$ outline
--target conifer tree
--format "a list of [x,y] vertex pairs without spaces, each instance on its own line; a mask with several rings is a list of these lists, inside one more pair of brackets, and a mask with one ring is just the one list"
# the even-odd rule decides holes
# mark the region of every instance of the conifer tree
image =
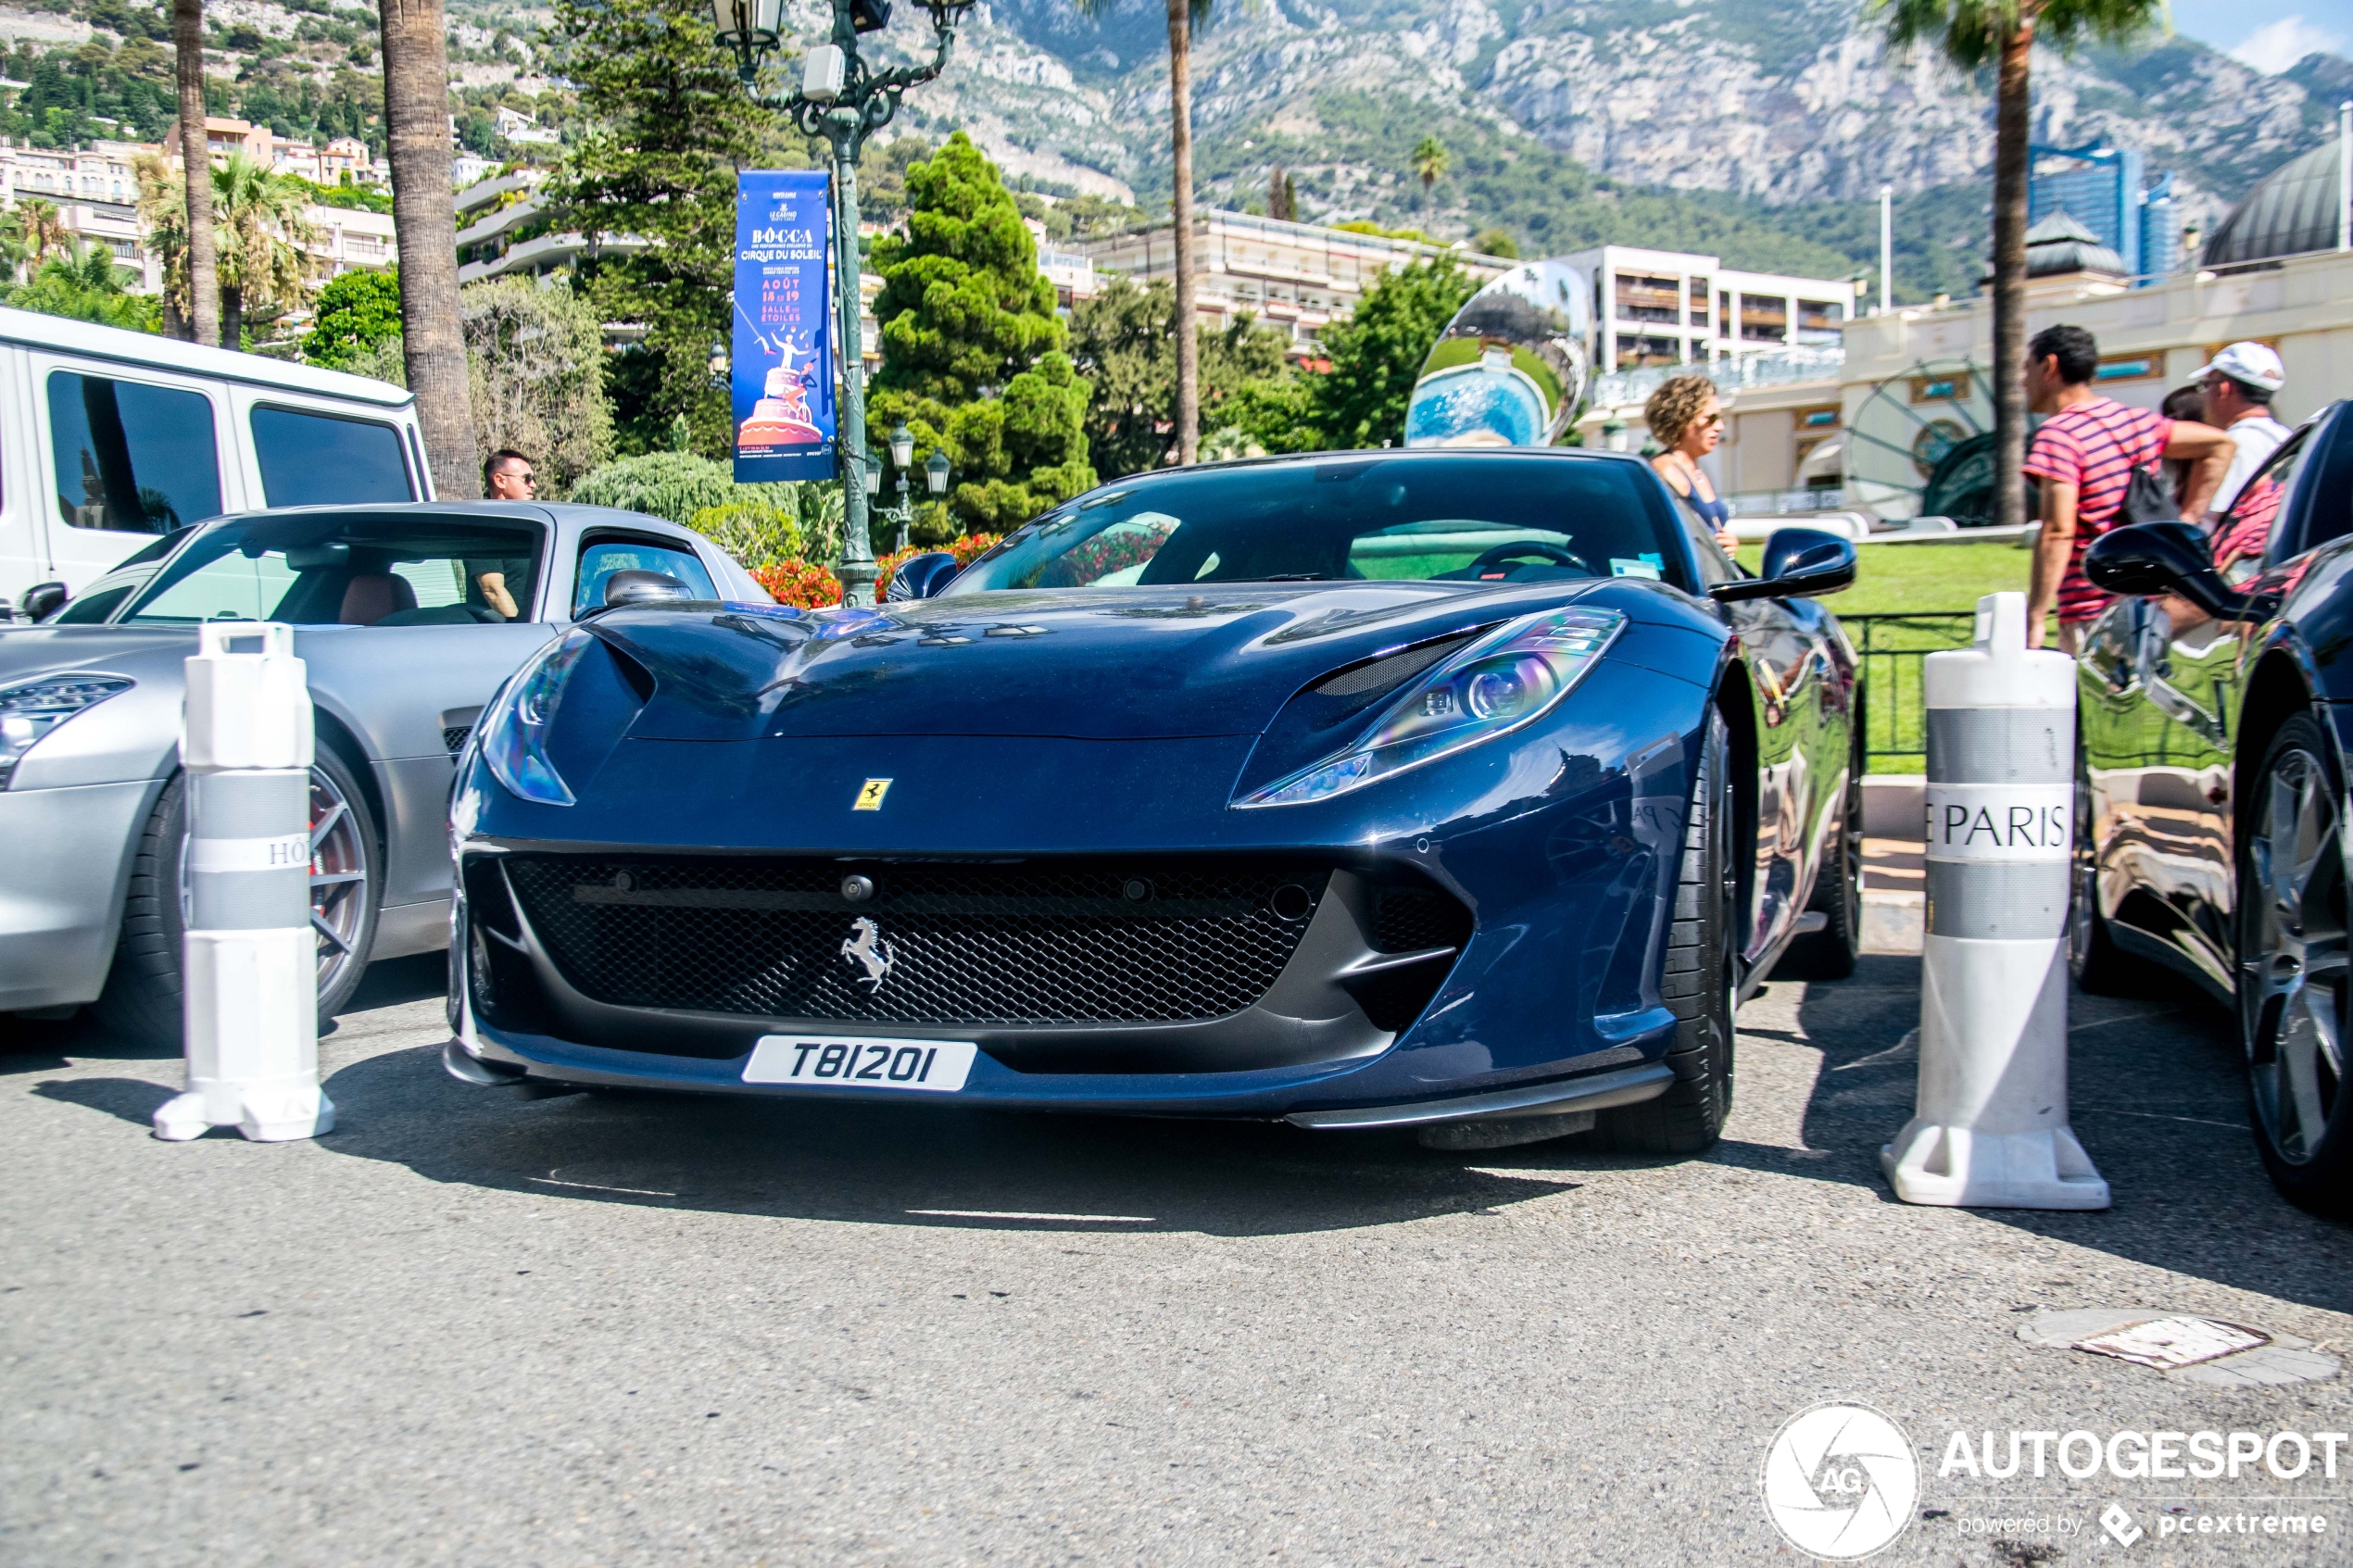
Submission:
[[913,531],[919,542],[935,543],[958,532],[1005,532],[1095,483],[1084,428],[1088,388],[1073,369],[1051,284],[1037,269],[1035,243],[994,167],[960,131],[929,159],[908,166],[909,233],[876,241],[872,262],[885,280],[873,309],[882,335],[883,366],[874,383],[869,429],[878,433],[903,418],[915,434],[917,475],[930,451],[945,451],[955,471],[947,517],[928,516]]

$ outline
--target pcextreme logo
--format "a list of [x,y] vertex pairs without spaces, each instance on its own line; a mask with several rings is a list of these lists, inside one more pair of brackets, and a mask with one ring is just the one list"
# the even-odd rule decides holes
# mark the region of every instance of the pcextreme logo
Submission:
[[1911,1440],[1887,1417],[1870,1407],[1847,1401],[1819,1405],[1793,1417],[1778,1432],[1766,1453],[1761,1487],[1768,1515],[1793,1546],[1819,1559],[1851,1562],[1872,1555],[1895,1540],[1910,1522],[1919,1495],[1919,1467]]

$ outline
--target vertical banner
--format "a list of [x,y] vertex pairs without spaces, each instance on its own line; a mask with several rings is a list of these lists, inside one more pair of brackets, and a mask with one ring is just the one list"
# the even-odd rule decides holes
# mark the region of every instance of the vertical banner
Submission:
[[829,324],[828,271],[830,220],[824,170],[739,172],[732,343],[732,413],[736,427],[733,476],[739,483],[829,479],[837,476],[835,352]]

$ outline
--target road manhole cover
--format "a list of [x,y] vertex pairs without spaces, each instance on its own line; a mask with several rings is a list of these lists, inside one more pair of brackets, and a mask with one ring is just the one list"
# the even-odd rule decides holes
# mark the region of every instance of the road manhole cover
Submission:
[[2018,1332],[2026,1343],[2110,1357],[2150,1367],[2175,1380],[2221,1386],[2287,1384],[2330,1378],[2340,1370],[2340,1361],[2297,1337],[2216,1319],[2141,1310],[2095,1309],[2036,1312]]

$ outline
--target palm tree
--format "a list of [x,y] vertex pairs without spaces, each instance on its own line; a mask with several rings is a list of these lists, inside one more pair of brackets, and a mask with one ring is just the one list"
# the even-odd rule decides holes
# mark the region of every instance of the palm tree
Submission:
[[[1214,0],[1165,0],[1169,33],[1173,169],[1174,314],[1176,330],[1177,386],[1176,417],[1178,463],[1189,464],[1197,460],[1199,432],[1199,375],[1195,277],[1189,69],[1191,31],[1208,21]],[[1099,21],[1114,0],[1074,0],[1081,14]]]
[[137,188],[137,215],[145,245],[159,258],[162,267],[161,314],[163,334],[185,341],[192,337],[192,300],[190,296],[185,191],[182,183],[159,153],[134,154],[132,167]]
[[306,217],[309,194],[297,180],[272,172],[238,151],[213,173],[211,199],[219,221],[220,342],[224,348],[241,348],[245,318],[251,307],[266,306],[281,311],[299,306],[307,294],[308,264],[304,248],[316,235]]
[[19,203],[19,217],[28,263],[36,269],[50,255],[69,250],[73,241],[57,207],[46,200],[31,198]]
[[1446,172],[1449,166],[1448,149],[1433,135],[1424,135],[1411,153],[1412,165],[1422,184],[1427,198],[1437,181]]
[[479,495],[474,428],[460,312],[455,235],[444,6],[440,0],[382,0],[380,15],[390,163],[393,184],[406,369],[437,492],[450,499]]
[[1971,73],[1994,65],[1996,72],[1992,375],[1995,429],[1995,523],[2015,526],[2027,521],[2022,470],[2026,445],[2025,354],[2025,258],[2031,118],[2030,59],[2037,39],[2067,50],[2087,35],[2119,44],[2157,24],[2170,28],[2169,0],[1868,0],[1869,13],[1880,19],[1893,46],[1901,49],[1930,41],[1956,66]]
[[173,0],[172,30],[175,52],[178,109],[183,164],[183,209],[185,213],[191,334],[196,343],[213,341],[218,332],[215,243],[210,210],[209,146],[206,125],[202,0]]

